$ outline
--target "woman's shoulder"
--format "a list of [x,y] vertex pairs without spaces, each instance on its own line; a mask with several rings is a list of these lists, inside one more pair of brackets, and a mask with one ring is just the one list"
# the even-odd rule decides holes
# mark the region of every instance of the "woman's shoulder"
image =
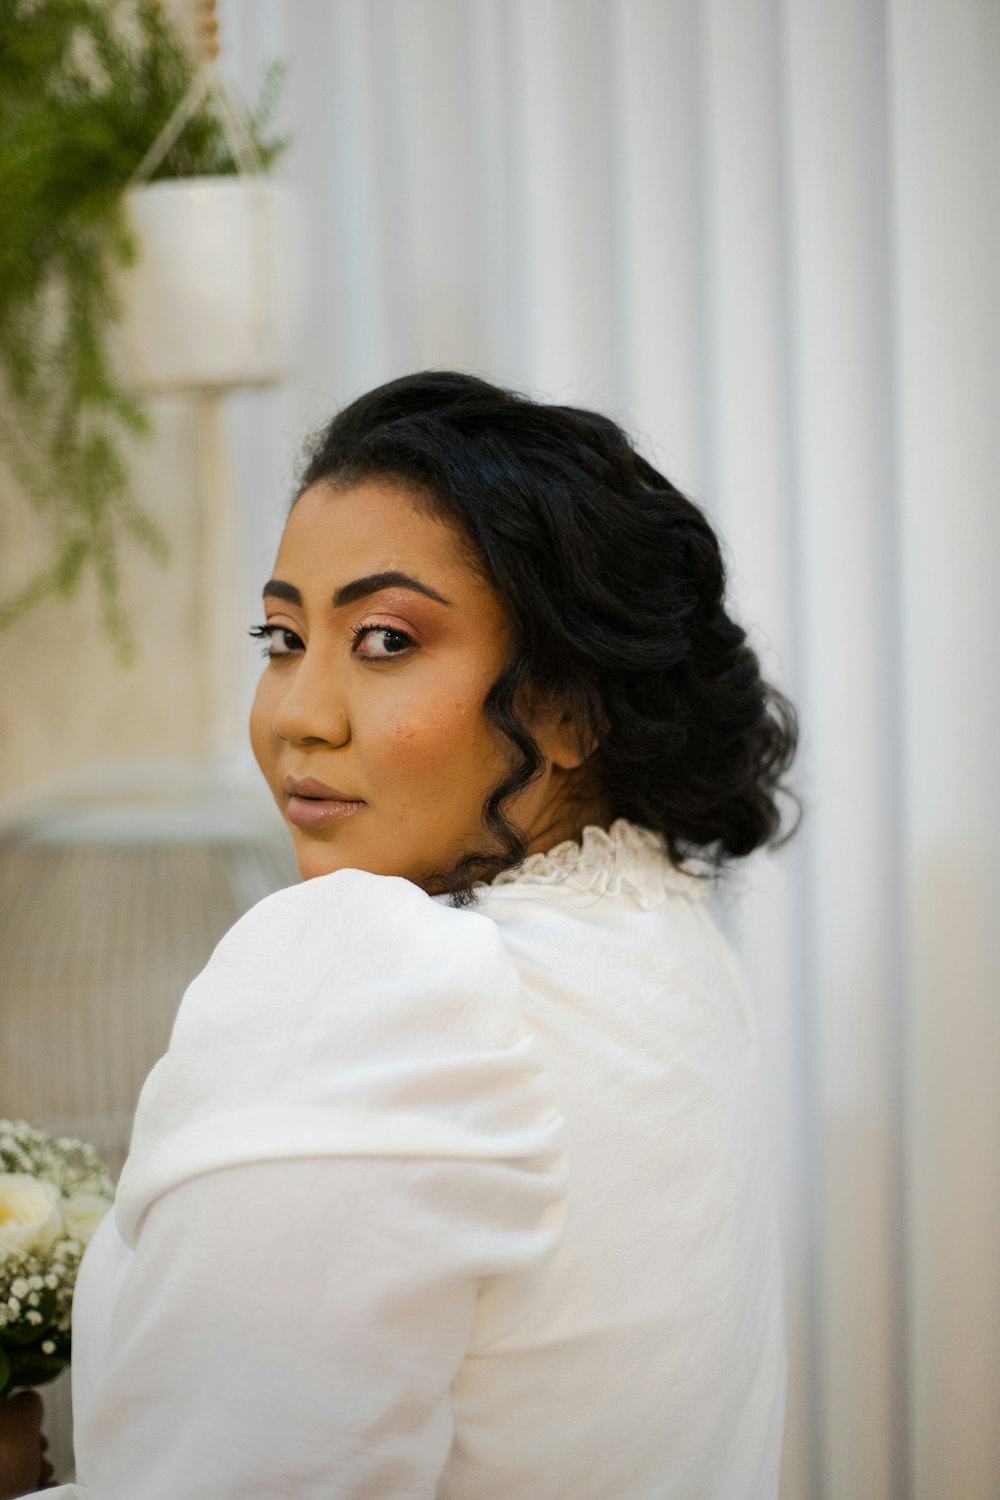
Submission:
[[221,939],[205,968],[185,992],[171,1039],[171,1051],[186,1047],[192,1029],[201,1048],[218,1031],[218,1040],[231,1049],[234,1022],[246,1038],[278,1052],[291,1034],[299,1047],[335,1033],[340,1047],[358,1044],[370,1033],[418,1031],[431,1025],[490,1028],[490,1016],[511,1010],[519,983],[497,923],[474,911],[442,906],[408,879],[346,868],[279,890],[254,905]]
[[217,945],[215,955],[235,960],[280,954],[302,961],[328,961],[330,940],[342,951],[346,943],[356,950],[370,944],[376,954],[387,955],[397,936],[416,943],[419,950],[455,939],[459,942],[479,924],[458,926],[456,918],[477,914],[440,906],[418,886],[404,877],[376,874],[356,868],[344,868],[277,890],[255,904],[232,926]]
[[227,934],[183,996],[167,1051],[146,1080],[138,1106],[130,1153],[119,1189],[119,1228],[130,1243],[147,1204],[179,1180],[223,1166],[274,1157],[348,1154],[447,1157],[523,1156],[551,1150],[559,1119],[537,1041],[524,1020],[519,974],[495,922],[472,911],[443,907],[408,880],[344,869],[277,892],[252,908]]
[[380,997],[380,1006],[360,1005],[354,1015],[355,1024],[383,1024],[396,1005],[435,996],[439,1009],[445,995],[466,993],[474,978],[476,990],[510,989],[516,982],[498,925],[479,911],[443,905],[408,879],[346,868],[277,891],[256,904],[222,937],[202,975],[187,993],[177,1021],[195,1008],[203,1011],[215,994],[227,1007],[237,1003],[232,991],[239,989],[241,1007],[251,1012],[257,1004],[267,1011],[275,1004],[302,1013],[316,1005],[327,1015],[333,998],[355,990]]

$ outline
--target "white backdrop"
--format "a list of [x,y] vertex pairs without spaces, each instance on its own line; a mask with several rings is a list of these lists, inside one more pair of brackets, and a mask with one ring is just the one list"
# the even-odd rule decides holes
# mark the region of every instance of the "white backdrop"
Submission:
[[244,626],[257,616],[301,434],[369,385],[426,365],[456,366],[619,416],[660,466],[711,510],[733,555],[733,597],[773,673],[800,706],[805,734],[797,781],[809,807],[804,833],[781,857],[757,858],[729,885],[724,904],[757,990],[786,1237],[791,1370],[782,1500],[995,1500],[1000,1493],[1000,1053],[997,766],[1000,762],[995,573],[1000,557],[1000,293],[1000,6],[993,0],[280,0],[222,0],[224,66],[248,93],[273,55],[289,59],[285,119],[296,139],[285,169],[304,199],[306,308],[291,380],[281,392],[232,398],[228,419],[247,526]]

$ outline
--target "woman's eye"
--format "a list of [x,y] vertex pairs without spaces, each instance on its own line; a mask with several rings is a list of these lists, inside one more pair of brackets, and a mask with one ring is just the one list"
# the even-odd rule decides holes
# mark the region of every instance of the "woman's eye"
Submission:
[[251,628],[249,632],[251,637],[267,641],[268,645],[262,654],[272,659],[277,657],[290,655],[302,647],[301,638],[289,628],[276,625],[259,625]]
[[[383,659],[400,654],[414,644],[412,638],[404,632],[387,626],[362,626],[354,629],[355,644],[354,651],[357,655],[371,659]],[[365,649],[358,649],[367,636],[372,639]]]

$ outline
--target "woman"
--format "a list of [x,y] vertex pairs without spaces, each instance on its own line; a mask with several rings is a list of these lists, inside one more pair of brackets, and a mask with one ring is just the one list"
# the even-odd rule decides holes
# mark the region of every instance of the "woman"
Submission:
[[328,1496],[514,1500],[774,1500],[783,1427],[785,1360],[780,1255],[757,1089],[755,1019],[736,964],[705,903],[707,876],[779,835],[778,784],[795,751],[796,719],[725,612],[723,561],[709,523],[602,415],[534,402],[464,374],[431,371],[390,382],[343,409],[313,444],[264,594],[266,662],[250,721],[254,753],[294,839],[302,883],[262,901],[234,926],[183,998],[168,1051],[146,1080],[115,1205],[87,1251],[74,1307],[77,1485],[46,1492],[95,1500],[328,1500]]

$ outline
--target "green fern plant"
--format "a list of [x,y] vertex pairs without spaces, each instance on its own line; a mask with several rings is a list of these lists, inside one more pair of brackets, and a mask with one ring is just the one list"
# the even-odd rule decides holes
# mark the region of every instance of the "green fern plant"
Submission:
[[[131,495],[125,444],[151,427],[143,401],[122,382],[111,353],[110,333],[120,311],[116,284],[137,253],[124,205],[129,180],[192,83],[195,65],[177,29],[152,0],[0,0],[0,202],[4,206],[0,245],[0,448],[18,484],[50,522],[51,558],[0,606],[0,631],[48,596],[71,597],[88,569],[96,577],[102,620],[122,662],[134,658],[134,642],[121,597],[121,546],[128,538],[164,564],[170,551],[162,532]],[[220,112],[209,94],[152,175],[152,180],[237,172]],[[269,168],[288,143],[269,134],[283,69],[273,66],[248,122],[262,165]]]

